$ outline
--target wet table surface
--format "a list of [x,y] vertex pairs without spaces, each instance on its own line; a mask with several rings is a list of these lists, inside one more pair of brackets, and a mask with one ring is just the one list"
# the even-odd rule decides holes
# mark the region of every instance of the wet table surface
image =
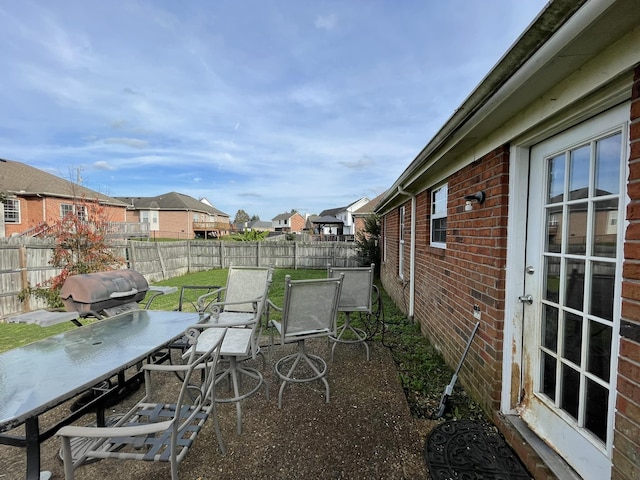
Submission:
[[189,326],[199,322],[200,318],[197,313],[137,310],[65,332],[0,354],[0,432],[13,428],[29,418],[43,412],[144,359],[149,355],[180,336]]

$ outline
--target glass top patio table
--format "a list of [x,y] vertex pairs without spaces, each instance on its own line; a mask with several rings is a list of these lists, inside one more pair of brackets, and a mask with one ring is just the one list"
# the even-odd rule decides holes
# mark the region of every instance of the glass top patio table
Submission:
[[0,354],[0,432],[5,432],[27,422],[27,426],[41,414],[80,393],[136,364],[169,343],[180,337],[188,327],[205,319],[197,313],[187,312],[147,310],[135,310],[53,336]]

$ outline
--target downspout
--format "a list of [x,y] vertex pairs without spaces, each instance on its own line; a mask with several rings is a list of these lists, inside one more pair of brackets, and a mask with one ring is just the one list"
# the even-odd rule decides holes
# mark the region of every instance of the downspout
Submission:
[[416,227],[416,207],[417,203],[416,196],[403,189],[401,185],[398,185],[397,189],[399,194],[411,197],[411,216],[410,239],[411,244],[410,247],[410,259],[409,288],[409,299],[408,318],[412,323],[414,319],[414,308],[415,288],[415,284],[414,280],[415,276],[415,249]]

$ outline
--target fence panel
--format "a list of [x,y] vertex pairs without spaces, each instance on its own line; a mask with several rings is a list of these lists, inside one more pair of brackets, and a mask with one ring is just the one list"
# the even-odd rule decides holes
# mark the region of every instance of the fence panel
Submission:
[[[208,240],[195,240],[168,242],[136,241],[130,240],[124,243],[120,240],[112,246],[114,253],[125,260],[129,268],[139,271],[151,283],[182,275],[191,272],[234,266],[271,266],[278,268],[324,269],[329,264],[336,266],[358,266],[356,244],[340,242],[303,242],[281,241],[257,242],[231,242]],[[18,296],[25,287],[41,285],[60,272],[50,266],[54,245],[51,240],[20,237],[0,240],[0,321],[8,316],[48,306],[44,302],[33,297],[24,303],[19,301]]]

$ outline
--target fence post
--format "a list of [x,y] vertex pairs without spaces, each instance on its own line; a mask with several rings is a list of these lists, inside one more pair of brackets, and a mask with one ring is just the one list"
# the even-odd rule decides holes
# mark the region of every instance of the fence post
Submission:
[[225,268],[224,248],[224,242],[222,241],[220,241],[220,258],[221,268]]
[[256,253],[257,259],[256,266],[259,267],[261,263],[260,260],[261,254],[261,250],[260,245],[261,245],[259,241],[256,241]]
[[127,247],[129,251],[129,268],[133,270],[136,270],[136,259],[135,248],[135,244],[133,240],[129,239],[127,242]]
[[[19,290],[21,291],[26,288],[27,288],[28,284],[27,258],[27,250],[25,245],[21,245],[19,248],[19,263],[20,267],[22,288]],[[30,300],[30,295],[26,295],[24,301],[24,311],[31,311]]]
[[298,243],[296,240],[294,243],[294,269],[297,270],[298,266]]
[[162,275],[165,280],[167,278],[166,271],[166,270],[163,259],[159,244],[159,242],[156,242],[156,249],[162,272]]

